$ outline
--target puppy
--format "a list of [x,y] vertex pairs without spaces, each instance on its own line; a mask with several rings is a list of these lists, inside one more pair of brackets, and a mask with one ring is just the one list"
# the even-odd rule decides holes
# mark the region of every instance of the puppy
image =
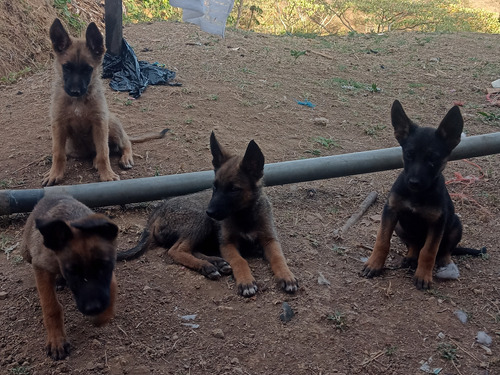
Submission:
[[73,294],[78,310],[86,315],[92,316],[96,325],[106,324],[114,316],[117,285],[114,270],[116,254],[115,241],[119,228],[104,215],[95,213],[87,207],[70,196],[46,196],[40,200],[28,218],[24,231],[21,249],[22,255],[33,267],[43,315],[43,319],[47,334],[47,354],[55,360],[64,359],[69,353],[69,348],[64,327],[63,310],[56,296],[56,277],[63,277]]
[[[185,266],[198,271],[210,279],[217,279],[223,274],[233,272],[240,296],[250,297],[256,294],[258,287],[247,262],[242,255],[254,255],[262,252],[270,264],[274,274],[281,286],[286,292],[293,293],[298,290],[298,281],[288,267],[275,230],[271,204],[263,191],[262,182],[264,163],[264,156],[256,143],[251,140],[243,157],[231,155],[222,148],[212,132],[210,140],[210,145],[215,173],[212,194],[208,191],[168,199],[153,212],[137,246],[127,251],[118,253],[118,260],[131,259],[136,258],[155,245],[169,248],[168,253],[175,261]],[[203,254],[220,252],[223,258]]]
[[456,105],[447,113],[437,129],[426,127],[420,127],[410,120],[404,111],[400,102],[396,100],[393,104],[391,114],[395,137],[402,147],[404,168],[392,187],[382,214],[381,224],[372,254],[364,266],[361,274],[367,277],[373,277],[381,273],[390,248],[390,240],[394,230],[407,246],[408,252],[403,261],[403,267],[416,267],[414,282],[418,289],[430,289],[434,266],[455,268],[458,276],[458,271],[450,256],[455,253],[477,255],[484,253],[485,249],[479,250],[457,247],[462,235],[462,227],[459,217],[455,214],[453,203],[447,190],[442,172],[453,149],[459,144],[463,127],[463,120],[459,109]]
[[74,157],[94,157],[94,166],[97,170],[101,181],[119,180],[119,176],[111,169],[109,155],[110,149],[121,154],[119,165],[126,170],[134,165],[131,143],[120,122],[113,114],[109,112],[100,75],[102,61],[105,50],[102,36],[94,22],[87,26],[85,39],[77,39],[69,36],[59,19],[55,19],[50,29],[50,37],[55,55],[54,75],[50,111],[52,134],[52,165],[50,170],[44,177],[42,184],[48,186],[60,183],[63,179],[67,155]]

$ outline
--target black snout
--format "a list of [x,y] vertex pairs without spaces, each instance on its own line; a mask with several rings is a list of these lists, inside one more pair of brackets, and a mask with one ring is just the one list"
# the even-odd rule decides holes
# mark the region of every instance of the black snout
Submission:
[[206,213],[209,217],[215,220],[220,221],[226,219],[230,215],[232,206],[233,206],[231,197],[225,193],[220,190],[216,190],[213,194],[208,206]]
[[97,315],[103,312],[109,305],[109,299],[105,300],[92,299],[87,301],[85,301],[82,305],[78,304],[78,308],[80,312],[86,315],[92,316]]
[[211,218],[215,220],[220,221],[226,218],[227,217],[226,213],[223,212],[213,207],[210,207],[206,210],[206,214]]
[[413,191],[418,191],[422,188],[422,184],[420,180],[421,179],[419,179],[415,177],[410,177],[409,179],[408,177],[407,184],[408,188]]
[[82,94],[81,90],[77,89],[71,89],[70,91],[69,89],[68,95],[72,96],[73,97],[78,97],[82,95]]

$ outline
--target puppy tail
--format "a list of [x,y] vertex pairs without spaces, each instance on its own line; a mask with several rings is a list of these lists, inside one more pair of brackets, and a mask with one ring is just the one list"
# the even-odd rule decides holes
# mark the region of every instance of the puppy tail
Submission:
[[146,228],[142,234],[137,245],[130,249],[125,251],[117,252],[117,261],[131,260],[139,257],[145,253],[149,249],[150,239],[151,238],[150,233]]
[[457,247],[452,251],[452,255],[459,255],[482,256],[482,254],[486,254],[487,252],[487,248],[483,246],[480,250],[476,249],[461,247]]
[[132,137],[134,136],[129,136],[129,140],[133,143],[140,143],[151,140],[164,138],[166,134],[170,129],[167,128],[158,133],[147,133],[143,135]]

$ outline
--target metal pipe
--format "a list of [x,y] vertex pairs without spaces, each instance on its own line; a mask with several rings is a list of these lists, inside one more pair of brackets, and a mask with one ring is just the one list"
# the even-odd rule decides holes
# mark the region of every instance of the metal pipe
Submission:
[[[118,181],[47,187],[42,189],[12,190],[0,190],[0,215],[31,211],[35,204],[46,194],[68,193],[90,207],[118,205],[163,199],[167,197],[188,194],[210,188],[214,177],[214,171],[203,171],[189,173]],[[265,185],[270,186],[324,179],[400,168],[403,166],[400,147],[384,149],[275,163],[266,164],[264,170]],[[450,156],[450,160],[454,160],[500,153],[500,132],[464,138]]]

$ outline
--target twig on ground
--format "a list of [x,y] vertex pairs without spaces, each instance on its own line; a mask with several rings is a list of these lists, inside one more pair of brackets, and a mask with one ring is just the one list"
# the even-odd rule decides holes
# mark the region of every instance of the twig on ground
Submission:
[[373,191],[367,196],[360,206],[359,210],[351,216],[341,229],[334,232],[334,236],[339,239],[348,231],[351,226],[357,222],[372,204],[376,201],[377,197],[377,192]]

